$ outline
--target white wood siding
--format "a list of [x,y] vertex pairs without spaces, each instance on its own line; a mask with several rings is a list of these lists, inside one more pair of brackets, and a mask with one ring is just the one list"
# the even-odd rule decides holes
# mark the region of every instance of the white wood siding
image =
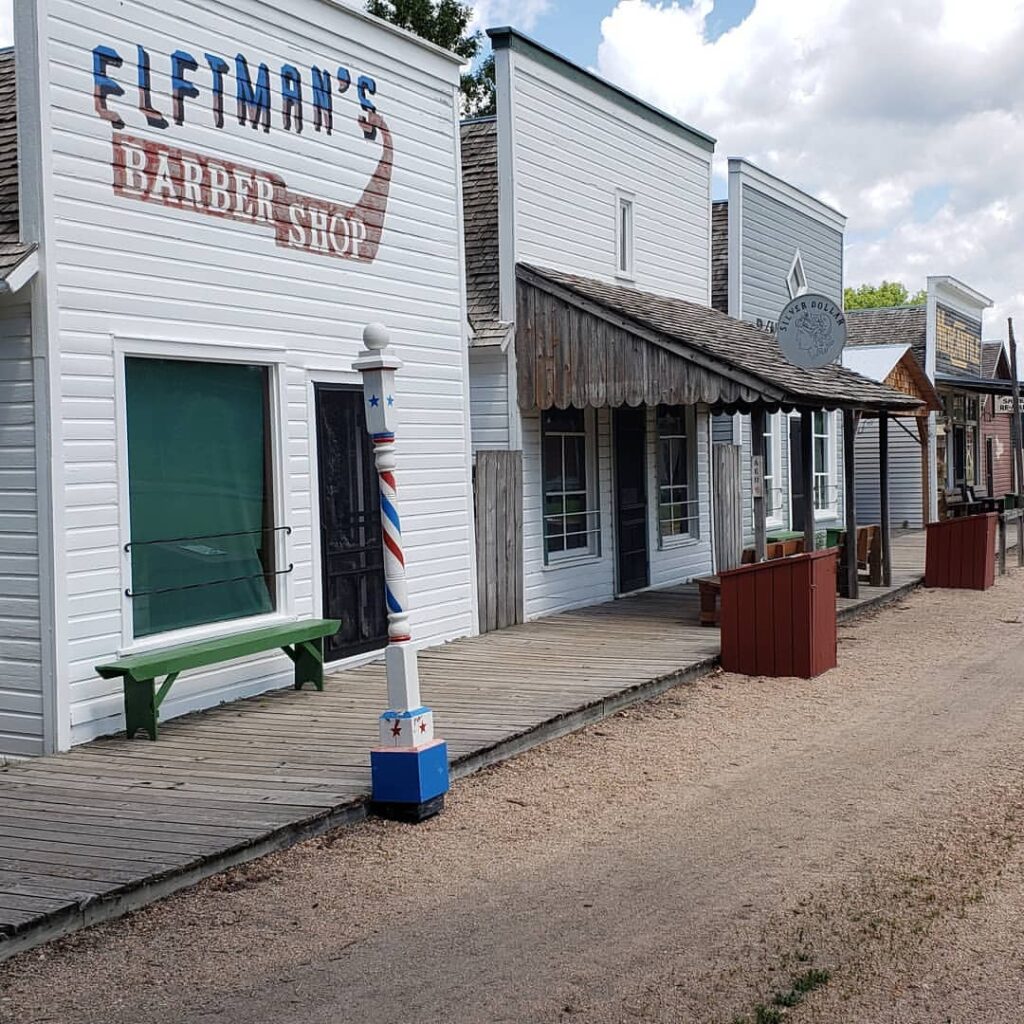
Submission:
[[[73,743],[120,728],[122,703],[119,685],[97,679],[93,666],[134,646],[121,611],[128,568],[122,549],[125,528],[123,447],[115,350],[166,342],[206,359],[251,352],[276,364],[280,383],[276,405],[283,523],[293,528],[284,557],[296,567],[287,579],[283,615],[308,616],[320,612],[310,380],[358,378],[351,370],[365,323],[382,320],[392,331],[394,351],[406,364],[400,374],[399,473],[414,636],[428,643],[472,632],[472,537],[458,182],[458,152],[453,103],[454,68],[438,55],[328,3],[294,0],[285,9],[257,0],[225,5],[168,0],[157,6],[135,0],[52,0],[48,24],[55,217],[51,226],[59,292],[60,394],[55,398],[64,436],[66,577],[58,608],[66,622],[66,644],[59,657],[62,685],[70,688]],[[91,51],[100,42],[124,56],[124,67],[109,69],[127,93],[109,100],[132,134],[278,173],[294,192],[353,205],[376,167],[381,145],[365,141],[357,124],[356,75],[369,74],[377,81],[376,103],[394,135],[394,169],[383,239],[376,262],[364,264],[277,247],[268,229],[118,197],[112,191],[111,126],[94,111]],[[163,717],[288,683],[291,668],[282,655],[181,676],[161,711]],[[185,101],[186,124],[150,129],[137,108],[135,45],[145,45],[151,58],[154,104],[169,118],[169,53],[180,48],[196,55],[201,67],[190,75],[201,95]],[[271,66],[273,107],[270,133],[240,126],[234,113],[234,54],[246,54],[254,77],[260,61]],[[354,83],[346,95],[334,97],[334,136],[313,131],[309,68],[348,66]],[[282,129],[277,74],[284,63],[300,68],[305,92],[305,128],[301,136]],[[233,68],[225,77],[224,128],[212,127],[210,70],[202,55],[219,53]]]
[[699,500],[697,536],[686,538],[669,538],[659,544],[658,500],[657,423],[654,409],[649,410],[647,440],[648,483],[650,513],[649,522],[650,578],[654,587],[680,583],[712,572],[713,560],[711,532],[710,429],[711,418],[705,407],[699,407],[695,417],[695,443],[696,493]]
[[509,447],[509,395],[508,354],[497,347],[482,347],[469,349],[469,363],[471,398],[471,428],[473,449],[505,449]]
[[[923,503],[921,490],[922,470],[922,447],[917,438],[917,424],[908,418],[903,421],[910,433],[893,418],[889,423],[890,498],[890,516],[892,527],[923,529]],[[878,424],[874,419],[861,421],[856,440],[856,505],[858,522],[869,524],[880,523]]]
[[26,756],[43,753],[43,707],[40,647],[40,625],[34,396],[30,308],[26,305],[0,305],[0,755]]
[[[587,415],[596,415],[596,449],[601,527],[600,555],[545,566],[543,548],[540,415],[535,410],[523,415],[525,612],[528,619],[611,600],[616,596],[616,548],[613,491],[613,464],[610,409],[600,409]],[[664,586],[683,582],[712,571],[709,471],[710,417],[705,408],[696,412],[696,463],[699,504],[699,536],[672,540],[660,547],[658,538],[657,473],[657,436],[654,410],[648,410],[645,458],[648,470],[648,530],[650,585]]]
[[585,85],[521,52],[512,53],[513,165],[515,204],[515,260],[614,282],[616,278],[616,188],[632,194],[634,202],[634,249],[635,283],[638,288],[707,304],[710,300],[710,199],[711,155],[676,132],[630,113]]
[[[843,233],[796,204],[787,194],[786,188],[751,182],[742,168],[730,170],[729,232],[738,232],[738,240],[730,248],[730,314],[755,324],[774,322],[791,297],[786,280],[795,255],[799,249],[809,291],[822,293],[841,303],[843,286]],[[778,483],[785,491],[776,495],[782,504],[774,529],[789,529],[792,522],[788,419],[782,416],[776,420],[782,430],[779,457]],[[843,523],[844,514],[843,491],[843,435],[841,414],[832,413],[836,494],[834,515],[815,519],[820,530]],[[750,488],[750,417],[743,417],[743,476],[745,541],[753,542],[753,515]],[[738,253],[739,266],[734,265]]]

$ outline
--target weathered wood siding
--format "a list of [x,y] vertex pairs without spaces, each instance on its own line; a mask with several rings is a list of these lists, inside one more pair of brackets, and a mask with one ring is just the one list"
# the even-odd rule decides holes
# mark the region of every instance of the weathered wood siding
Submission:
[[521,451],[484,450],[477,453],[474,476],[476,519],[478,594],[478,617],[480,632],[488,632],[523,622],[523,460]]
[[[285,7],[262,0],[240,0],[230,5],[168,0],[157,7],[138,0],[54,0],[45,7],[49,83],[44,100],[53,156],[51,250],[60,305],[53,341],[60,353],[60,389],[55,397],[66,559],[58,604],[65,640],[59,656],[60,684],[70,695],[71,739],[76,743],[121,727],[122,698],[118,684],[97,679],[93,666],[135,647],[122,607],[130,581],[124,534],[126,473],[117,350],[272,363],[276,380],[272,400],[282,524],[292,527],[282,559],[295,565],[283,584],[278,609],[283,616],[310,616],[321,610],[311,381],[360,379],[352,369],[366,323],[384,321],[404,366],[396,384],[401,408],[398,466],[413,632],[419,641],[442,641],[476,629],[464,303],[461,286],[456,109],[457,68],[438,54],[335,3],[295,0]],[[374,101],[394,137],[394,157],[386,220],[376,261],[359,262],[282,247],[266,227],[119,196],[112,189],[111,123],[96,115],[91,52],[99,43],[117,48],[125,64],[107,70],[126,92],[108,102],[133,135],[280,174],[293,191],[344,206],[355,204],[381,159],[382,141],[363,138],[355,76],[368,75],[377,81]],[[280,654],[181,677],[161,711],[165,717],[288,683],[291,664]],[[234,54],[245,54],[254,77],[261,62],[269,65],[273,100],[269,132],[237,123]],[[314,130],[309,69],[340,64],[351,69],[353,88],[334,97],[333,134]],[[282,125],[278,71],[286,63],[301,69],[306,127],[301,134]],[[179,49],[197,56],[199,69],[188,73],[200,95],[184,99],[184,124],[171,119],[170,54]],[[165,129],[151,127],[138,108],[136,45],[145,46],[152,64],[152,102],[170,121]],[[209,52],[226,58],[224,128],[214,128]]]
[[565,69],[522,52],[512,52],[511,84],[514,127],[512,168],[515,210],[515,260],[614,282],[616,273],[616,188],[633,195],[635,231],[635,279],[637,286],[657,293],[710,303],[710,221],[711,153],[692,143],[682,131],[635,115]]
[[40,647],[39,563],[38,559],[35,418],[30,309],[27,305],[0,305],[0,755],[24,756],[42,753],[44,725]]
[[[923,528],[922,475],[922,448],[918,441],[917,423],[911,418],[889,420],[890,504],[891,525],[895,527]],[[874,524],[880,522],[878,421],[873,419],[860,421],[855,448],[856,463],[857,519],[861,524]]]
[[714,447],[713,485],[714,495],[715,564],[718,571],[731,569],[740,565],[743,543],[743,514],[744,504],[741,493],[742,475],[740,466],[742,451],[740,445],[720,444]]
[[508,366],[509,354],[497,347],[480,347],[469,349],[469,363],[471,406],[471,434],[473,450],[507,448],[509,444],[509,381]]

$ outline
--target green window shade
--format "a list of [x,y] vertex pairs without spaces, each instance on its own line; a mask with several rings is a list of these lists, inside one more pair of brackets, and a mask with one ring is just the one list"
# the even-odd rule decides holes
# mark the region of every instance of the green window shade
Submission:
[[274,544],[268,439],[268,371],[265,367],[130,357],[126,361],[127,424],[134,633],[140,637],[186,627],[266,613],[274,609]]

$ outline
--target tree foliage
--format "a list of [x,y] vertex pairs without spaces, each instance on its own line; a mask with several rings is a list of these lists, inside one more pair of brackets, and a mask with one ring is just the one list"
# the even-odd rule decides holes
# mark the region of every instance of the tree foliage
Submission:
[[[471,6],[458,0],[366,0],[366,9],[369,13],[410,31],[423,38],[455,53],[470,65],[476,60],[484,43],[481,32],[467,33],[467,27],[472,15]],[[484,61],[461,76],[462,107],[466,116],[483,116],[495,113],[495,85],[493,56],[489,56]]]
[[856,289],[848,287],[844,290],[844,309],[883,308],[904,305],[921,305],[926,302],[927,292],[923,289],[911,296],[906,287],[900,282],[884,280],[879,285],[865,284]]

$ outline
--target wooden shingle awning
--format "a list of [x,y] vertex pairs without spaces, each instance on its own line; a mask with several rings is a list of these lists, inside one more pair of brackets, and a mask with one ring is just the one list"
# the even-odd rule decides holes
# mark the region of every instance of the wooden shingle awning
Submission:
[[809,370],[797,369],[784,358],[773,336],[708,307],[591,279],[521,264],[517,266],[516,342],[519,404],[523,408],[550,408],[703,403],[720,412],[813,408],[851,408],[866,412],[913,410],[921,401],[835,365]]

